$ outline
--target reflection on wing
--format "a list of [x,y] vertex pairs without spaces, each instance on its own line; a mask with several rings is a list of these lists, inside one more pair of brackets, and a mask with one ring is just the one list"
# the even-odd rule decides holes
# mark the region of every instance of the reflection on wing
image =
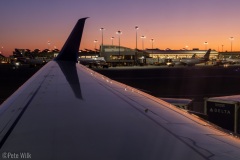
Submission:
[[83,99],[81,91],[81,87],[79,81],[76,67],[76,63],[72,62],[57,61],[57,63],[61,69],[61,70],[66,78],[74,93],[77,98],[82,99]]

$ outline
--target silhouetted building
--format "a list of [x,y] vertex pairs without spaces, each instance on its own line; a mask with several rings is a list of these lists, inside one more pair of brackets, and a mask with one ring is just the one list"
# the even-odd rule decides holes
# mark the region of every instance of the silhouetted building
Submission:
[[[131,65],[135,64],[135,62],[137,59],[137,63],[143,63],[145,58],[146,58],[147,54],[144,52],[138,50],[137,52],[136,50],[121,46],[120,47],[115,45],[103,45],[102,47],[104,48],[100,49],[100,56],[105,58],[106,62],[107,62],[114,65],[120,64],[123,65]],[[137,57],[135,60],[135,56],[137,56]]]
[[228,57],[235,58],[240,58],[240,51],[229,52],[225,51],[227,52],[219,52],[219,59],[230,58]]

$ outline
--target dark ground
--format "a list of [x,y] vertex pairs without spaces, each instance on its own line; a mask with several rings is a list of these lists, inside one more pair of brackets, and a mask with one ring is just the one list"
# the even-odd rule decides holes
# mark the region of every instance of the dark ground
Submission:
[[[98,72],[110,78],[121,82],[144,91],[157,97],[180,98],[184,98],[193,99],[194,104],[195,108],[192,109],[199,112],[203,112],[203,98],[206,97],[225,96],[228,95],[240,94],[240,66],[232,66],[227,68],[210,66],[210,67],[203,66],[199,67],[176,67],[172,68],[164,67],[127,67],[103,69],[94,69]],[[0,104],[8,97],[29,78],[40,68],[32,68],[25,66],[16,70],[13,70],[10,65],[0,65]]]
[[231,95],[240,94],[240,66],[231,66],[227,68],[214,66],[196,66],[194,67],[181,67],[167,68],[169,67],[151,68],[152,67],[139,69],[140,68],[124,69],[113,69],[115,68],[107,69],[97,69],[98,72],[113,79],[129,85],[136,88],[140,89],[148,93],[157,97],[172,98],[183,98],[192,99],[193,103],[192,110],[199,112],[204,112],[204,98],[210,97],[223,96]]
[[16,69],[12,69],[12,66],[8,64],[0,64],[0,104],[6,99],[13,93],[37,71],[38,71],[40,67],[31,68],[27,65],[19,67],[21,68]]
[[232,66],[227,68],[210,66],[208,67],[203,66],[201,67],[190,67],[168,68],[155,68],[133,69],[100,69],[96,70],[96,71],[113,79],[127,84],[134,87],[145,90],[145,91],[158,97],[171,97],[192,98],[216,96],[221,96],[225,95],[238,94],[240,93],[240,66]]

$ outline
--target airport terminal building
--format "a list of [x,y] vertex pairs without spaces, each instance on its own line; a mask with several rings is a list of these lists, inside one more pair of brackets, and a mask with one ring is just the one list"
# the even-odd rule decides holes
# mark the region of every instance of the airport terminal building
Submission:
[[[137,54],[136,50],[131,49],[126,47],[120,46],[121,47],[114,45],[102,45],[100,49],[100,57],[104,57],[104,58],[106,61],[107,62],[113,65],[113,66],[118,64],[127,65],[134,65],[137,56],[135,55]],[[139,55],[143,56],[143,52],[139,52],[138,51]]]
[[[148,64],[150,58],[152,61],[156,60],[156,61],[160,59],[174,59],[189,58],[193,56],[194,53],[198,57],[203,57],[206,52],[206,50],[193,49],[194,50],[171,50],[149,49],[143,50],[145,51],[132,49],[126,47],[113,45],[103,45],[102,47],[101,45],[99,56],[104,58],[109,64],[116,65],[120,64],[123,65],[133,65],[136,63],[140,64],[144,64],[144,63]],[[210,55],[210,59],[217,59],[219,55],[217,51],[213,50],[212,50]]]
[[230,58],[228,57],[236,58],[240,58],[240,51],[236,51],[230,52],[224,51],[226,52],[219,52],[219,59]]
[[[201,50],[197,49],[189,50],[168,50],[152,49],[146,49],[145,51],[148,53],[149,57],[154,58],[164,58],[177,59],[186,58],[190,58],[194,55],[192,54],[196,54],[196,57],[203,57],[207,51],[208,50]],[[217,59],[218,57],[218,52],[214,50],[212,50],[210,55],[210,59]]]

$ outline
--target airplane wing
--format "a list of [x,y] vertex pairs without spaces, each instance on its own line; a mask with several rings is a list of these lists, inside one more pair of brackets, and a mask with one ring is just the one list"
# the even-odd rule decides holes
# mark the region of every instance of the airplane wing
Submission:
[[[157,98],[121,83],[112,80],[87,68],[80,64],[76,64],[77,44],[81,42],[74,38],[81,37],[85,19],[80,19],[71,34],[58,57],[44,66],[8,99],[0,106],[0,152],[3,159],[12,159],[17,156],[34,159],[115,159],[160,160],[192,159],[196,160],[239,159],[240,157],[240,141],[236,138],[193,116]],[[73,48],[68,46],[74,44]]]

